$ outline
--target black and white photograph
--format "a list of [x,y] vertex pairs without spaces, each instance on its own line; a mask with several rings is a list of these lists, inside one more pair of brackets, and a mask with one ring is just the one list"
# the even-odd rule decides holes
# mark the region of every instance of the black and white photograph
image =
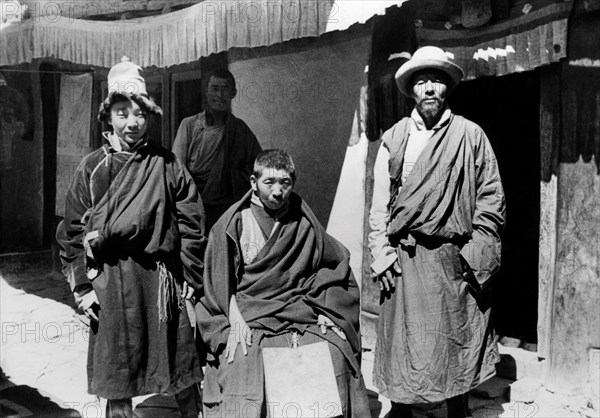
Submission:
[[0,0],[0,418],[600,418],[600,0]]

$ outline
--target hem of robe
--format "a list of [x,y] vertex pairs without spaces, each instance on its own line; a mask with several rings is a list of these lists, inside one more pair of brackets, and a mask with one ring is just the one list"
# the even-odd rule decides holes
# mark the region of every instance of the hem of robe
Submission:
[[91,282],[100,302],[99,321],[90,332],[87,369],[88,381],[88,393],[107,399],[119,399],[156,393],[161,394],[175,394],[201,381],[203,376],[193,331],[186,309],[177,309],[171,312],[172,317],[166,323],[160,323],[157,305],[159,289],[159,279],[157,270],[149,270],[141,263],[129,258],[112,265],[105,264],[103,273]]
[[[264,374],[262,360],[262,349],[266,339],[270,340],[267,346],[272,347],[286,347],[289,342],[280,345],[280,339],[296,327],[291,327],[283,332],[273,333],[263,330],[253,330],[253,344],[248,349],[248,356],[243,356],[241,347],[237,347],[234,362],[230,364],[221,362],[226,358],[222,351],[217,360],[207,364],[203,401],[205,416],[219,417],[224,416],[265,416],[265,412],[268,407],[264,389]],[[343,405],[346,409],[344,416],[361,418],[370,415],[367,392],[362,374],[354,376],[348,359],[340,345],[350,345],[329,330],[326,335],[321,335],[314,324],[307,327],[300,325],[305,330],[300,332],[300,346],[304,346],[314,343],[323,341],[327,342],[332,356],[332,361],[336,364],[334,349],[337,354],[337,362],[343,362],[343,366],[334,367],[340,396]],[[244,380],[244,390],[235,390],[222,391],[230,378],[234,383]],[[256,415],[249,414],[250,410],[258,410]],[[340,391],[339,384],[344,381],[344,388]],[[238,369],[231,370],[232,366],[236,365],[237,360]],[[215,367],[215,363],[221,364]],[[229,370],[223,370],[223,366]]]
[[143,385],[145,386],[144,390],[139,391],[125,392],[121,392],[117,395],[111,392],[98,391],[94,392],[90,389],[88,389],[88,394],[106,399],[123,399],[154,394],[167,395],[174,395],[179,393],[195,384],[200,384],[203,379],[203,375],[194,375],[194,373],[190,373],[179,379],[176,383],[170,385],[167,389],[163,389],[162,385],[156,384],[156,386],[151,386],[147,384]]
[[388,385],[384,383],[383,379],[377,379],[375,376],[373,382],[378,391],[378,393],[393,402],[412,405],[413,404],[432,403],[441,402],[456,396],[465,394],[479,386],[481,384],[490,379],[496,375],[495,366],[491,365],[494,369],[476,381],[468,388],[449,392],[441,393],[437,396],[425,396],[421,395],[407,396],[404,394],[399,394],[398,391],[405,392],[403,389],[394,387],[393,385]]
[[[394,402],[410,404],[439,402],[467,392],[495,375],[495,365],[500,359],[489,307],[485,308],[483,300],[477,301],[469,290],[469,283],[463,277],[464,268],[460,262],[459,247],[452,243],[446,243],[431,249],[418,244],[413,251],[398,250],[402,274],[397,280],[395,293],[381,308],[377,330],[378,341],[375,350],[373,381],[381,394]],[[428,347],[435,347],[434,351],[427,353]],[[451,347],[454,354],[449,355]],[[431,365],[439,362],[438,367]],[[439,311],[439,306],[446,307]]]

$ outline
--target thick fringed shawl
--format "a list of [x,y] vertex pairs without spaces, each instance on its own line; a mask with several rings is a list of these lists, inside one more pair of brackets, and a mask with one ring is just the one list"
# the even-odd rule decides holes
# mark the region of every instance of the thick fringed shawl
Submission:
[[239,236],[241,228],[241,210],[249,204],[250,196],[249,192],[245,197],[229,209],[215,225],[211,231],[205,257],[204,296],[196,309],[201,334],[213,355],[218,355],[225,346],[228,337],[229,325],[227,316],[231,294],[236,293],[239,307],[243,317],[251,328],[280,332],[296,324],[307,325],[316,324],[318,314],[325,314],[344,331],[353,352],[345,354],[356,374],[361,374],[358,368],[360,352],[359,319],[359,290],[349,265],[349,253],[342,245],[326,233],[308,206],[296,194],[291,197],[288,219],[277,233],[269,239],[255,261],[244,267],[242,260]]
[[[183,201],[175,194],[184,187],[195,188],[192,184],[191,179],[185,170],[174,165],[176,160],[173,154],[149,143],[134,153],[117,175],[105,194],[94,206],[88,214],[84,232],[98,231],[99,237],[89,243],[95,254],[114,254],[116,249],[135,255],[152,257],[161,261],[166,261],[178,266],[182,257],[185,268],[183,274],[190,285],[200,288],[197,278],[201,275],[202,263],[200,256],[205,241],[202,229],[198,229],[201,223],[202,207],[197,200],[189,199]],[[178,222],[177,215],[183,212],[196,222]],[[177,169],[186,176],[168,173]],[[185,180],[190,184],[175,184]]]
[[132,154],[118,173],[99,178],[94,177],[92,171],[99,164],[110,166],[108,159],[112,157],[107,145],[85,157],[77,171],[74,182],[67,196],[65,218],[58,230],[57,235],[64,248],[63,258],[71,267],[68,277],[72,287],[89,282],[85,271],[91,261],[86,259],[83,249],[84,236],[89,232],[98,231],[98,236],[89,242],[97,266],[121,254],[160,260],[176,266],[183,266],[179,272],[188,283],[199,290],[203,265],[201,257],[206,240],[203,229],[203,209],[191,177],[177,162],[173,154],[164,149],[149,143]]
[[414,168],[405,183],[401,184],[403,162],[411,123],[409,118],[405,118],[384,134],[383,140],[390,151],[390,173],[392,193],[388,231],[390,242],[412,245],[420,238],[436,239],[460,243],[462,247],[461,253],[472,269],[480,284],[486,282],[500,267],[500,236],[505,220],[505,200],[497,162],[491,145],[482,129],[477,125],[458,115],[451,115],[449,122],[432,136],[417,160]]

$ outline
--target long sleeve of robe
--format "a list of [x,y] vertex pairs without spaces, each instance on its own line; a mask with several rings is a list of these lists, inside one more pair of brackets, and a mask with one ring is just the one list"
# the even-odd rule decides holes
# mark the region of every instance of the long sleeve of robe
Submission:
[[374,186],[372,202],[369,219],[371,230],[369,234],[368,244],[373,260],[371,268],[375,275],[380,275],[392,265],[397,259],[395,248],[390,245],[387,238],[387,226],[389,219],[388,205],[390,198],[390,183],[388,170],[389,156],[389,152],[383,142],[379,148],[374,167]]
[[504,226],[504,196],[499,173],[498,164],[490,144],[483,131],[479,130],[481,137],[477,151],[475,163],[476,169],[475,177],[476,189],[475,208],[472,220],[472,231],[470,239],[461,250],[461,254],[473,271],[479,285],[484,286],[493,275],[499,270],[501,262],[501,251],[500,234]]
[[61,260],[63,264],[63,273],[69,284],[72,292],[85,287],[89,289],[91,286],[91,282],[87,275],[86,266],[86,253],[83,246],[84,226],[85,228],[83,216],[92,206],[91,197],[91,191],[89,181],[91,171],[88,167],[93,166],[98,163],[95,161],[90,164],[91,156],[87,156],[80,164],[77,169],[71,186],[68,192],[67,199],[70,203],[65,206],[65,218],[62,220],[57,229],[57,240],[61,247]]

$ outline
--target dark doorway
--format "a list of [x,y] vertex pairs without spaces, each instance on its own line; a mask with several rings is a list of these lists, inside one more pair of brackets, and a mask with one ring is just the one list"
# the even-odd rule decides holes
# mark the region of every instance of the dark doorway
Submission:
[[490,139],[499,164],[507,204],[506,225],[503,235],[502,270],[492,281],[492,312],[495,328],[500,335],[517,338],[529,343],[537,343],[538,273],[540,199],[539,101],[539,73],[534,71],[499,77],[489,77],[461,83],[450,96],[449,101],[453,112],[464,116],[480,125]]
[[43,123],[43,192],[44,196],[43,221],[43,243],[44,247],[50,247],[54,242],[55,227],[57,223],[57,219],[55,213],[56,201],[56,156],[59,100],[60,90],[60,74],[55,65],[48,63],[42,63],[39,68],[40,74],[40,81]]
[[36,112],[32,74],[27,63],[19,66],[2,68],[1,73],[4,80],[0,85],[0,253],[27,251],[39,248],[41,239],[39,231],[39,219],[36,215],[40,209],[41,201],[39,195],[41,186],[38,175],[39,164],[37,157],[40,151],[39,146],[34,139],[36,130],[39,126],[39,118]]

